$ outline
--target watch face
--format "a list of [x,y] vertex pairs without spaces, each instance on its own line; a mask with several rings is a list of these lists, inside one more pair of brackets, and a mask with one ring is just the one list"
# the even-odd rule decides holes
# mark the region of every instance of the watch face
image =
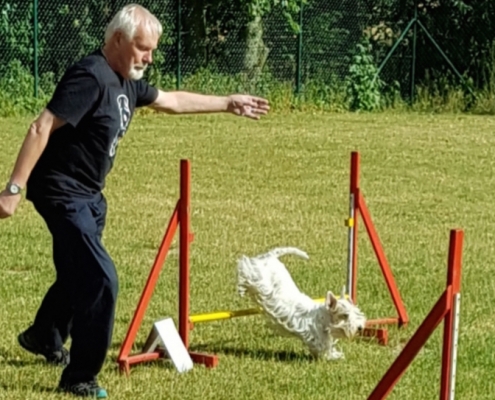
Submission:
[[18,194],[19,192],[19,187],[17,185],[11,184],[9,187],[9,189],[10,193],[14,194]]

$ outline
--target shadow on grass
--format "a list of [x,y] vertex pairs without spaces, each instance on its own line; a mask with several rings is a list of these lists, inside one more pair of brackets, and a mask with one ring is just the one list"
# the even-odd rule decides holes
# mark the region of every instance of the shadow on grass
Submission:
[[[1,363],[3,366],[7,366],[15,368],[21,368],[37,366],[41,368],[57,368],[57,367],[47,364],[45,360],[42,356],[35,356],[28,354],[21,359],[17,356],[15,357],[9,352],[4,349],[0,349],[0,358],[2,359]],[[43,393],[57,393],[57,386],[58,382],[54,382],[53,386],[50,387],[37,384],[33,384],[26,378],[25,384],[27,389],[34,392]],[[20,384],[17,380],[10,382],[3,380],[0,384],[0,392],[18,391]]]
[[[283,351],[247,348],[239,346],[231,346],[223,344],[204,344],[202,345],[194,345],[190,347],[190,351],[209,354],[226,355],[240,357],[248,357],[259,360],[294,361],[314,361],[314,358],[310,354],[298,353],[291,351]],[[138,354],[144,345],[144,343],[136,343],[131,354]],[[113,350],[120,351],[121,345],[119,344],[115,344],[111,346]],[[112,360],[116,362],[118,355],[112,357]]]
[[[30,386],[29,387],[29,391],[34,393],[53,394],[64,394],[64,392],[60,391],[57,386],[58,382],[55,382],[54,385],[49,387],[37,384],[32,385],[26,381],[26,387]],[[14,384],[10,386],[4,383],[0,383],[0,392],[19,391],[19,383]]]
[[[204,343],[190,346],[190,351],[200,353],[231,356],[242,358],[248,357],[257,360],[271,361],[290,362],[316,362],[315,358],[309,354],[302,352],[287,351],[281,350],[259,349],[239,346],[227,345],[224,343]],[[134,344],[131,355],[139,354],[145,343],[138,342]],[[155,365],[165,363],[169,364],[167,359],[157,359],[159,360],[149,361],[142,364],[146,365]],[[115,343],[111,347],[115,352],[120,353],[121,343]],[[109,357],[113,362],[117,363],[118,354]]]
[[247,357],[258,360],[273,361],[279,361],[286,362],[295,361],[314,362],[315,360],[311,355],[303,353],[298,353],[291,351],[275,350],[259,349],[247,348],[239,346],[234,346],[210,344],[206,344],[204,345],[199,345],[191,346],[190,350],[194,352],[211,353],[219,355],[227,355],[237,357]]
[[37,365],[48,365],[44,357],[40,356],[36,356],[29,353],[25,351],[21,357],[17,356],[13,356],[11,352],[7,351],[4,349],[0,349],[0,359],[4,360],[1,363],[4,365],[19,368],[32,366]]

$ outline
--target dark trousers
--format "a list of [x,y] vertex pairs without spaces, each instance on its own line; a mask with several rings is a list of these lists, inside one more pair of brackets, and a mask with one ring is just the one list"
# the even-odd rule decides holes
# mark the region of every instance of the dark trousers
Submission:
[[96,200],[58,204],[43,202],[33,202],[36,209],[43,218],[53,238],[53,259],[56,271],[56,279],[44,298],[31,328],[37,339],[46,346],[55,350],[60,349],[70,335],[72,341],[70,352],[70,363],[63,372],[61,381],[77,383],[95,379],[102,367],[111,342],[118,285],[117,273],[113,262],[101,242],[106,216],[106,200],[101,194]]

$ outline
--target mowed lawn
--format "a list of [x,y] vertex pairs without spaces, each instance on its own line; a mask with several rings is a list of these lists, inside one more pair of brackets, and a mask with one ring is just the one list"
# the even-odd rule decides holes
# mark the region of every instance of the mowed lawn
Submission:
[[[456,228],[464,229],[461,317],[456,389],[458,399],[493,399],[495,362],[495,242],[495,118],[487,116],[398,114],[274,114],[258,122],[227,116],[158,116],[136,117],[119,148],[116,163],[104,189],[110,207],[104,240],[120,274],[120,290],[113,344],[99,380],[113,399],[366,399],[445,288],[449,230]],[[247,300],[238,297],[235,286],[235,263],[240,254],[255,255],[280,245],[296,246],[310,253],[309,262],[290,256],[283,258],[300,289],[318,298],[330,290],[338,293],[345,283],[347,254],[347,227],[350,152],[361,152],[361,187],[410,317],[410,324],[404,329],[389,328],[389,342],[386,347],[364,339],[338,342],[347,357],[339,362],[313,361],[299,341],[275,336],[258,315],[199,325],[191,333],[191,349],[219,354],[219,367],[210,370],[198,365],[187,374],[178,374],[169,362],[162,360],[133,367],[129,378],[119,374],[116,359],[178,197],[180,159],[187,158],[192,162],[192,229],[196,237],[191,248],[191,313],[252,307]],[[30,203],[24,200],[14,217],[0,222],[0,399],[18,400],[67,398],[54,392],[61,371],[19,348],[15,337],[31,323],[43,295],[54,279],[50,235]],[[388,398],[425,400],[439,398],[442,326],[438,328]],[[369,318],[394,316],[395,312],[365,230],[360,229],[358,303]],[[155,320],[177,316],[178,300],[177,290],[178,272],[177,240],[173,243],[133,349],[139,352]],[[1,119],[0,176],[6,183],[30,119]]]

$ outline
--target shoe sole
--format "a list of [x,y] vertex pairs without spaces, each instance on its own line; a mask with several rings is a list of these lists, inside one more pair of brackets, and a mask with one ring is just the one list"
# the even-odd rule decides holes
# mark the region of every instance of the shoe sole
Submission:
[[100,399],[104,399],[108,398],[108,395],[105,389],[101,388],[98,392],[99,393],[88,394],[90,393],[83,393],[85,394],[75,392],[70,390],[71,389],[60,387],[57,388],[58,392],[66,394],[70,394],[79,397],[87,398]]
[[36,355],[41,355],[43,354],[37,351],[37,350],[33,348],[28,345],[24,338],[24,336],[22,333],[18,335],[18,342],[20,345],[22,347],[29,352]]
[[22,333],[18,335],[18,342],[21,347],[27,351],[35,355],[40,355],[44,357],[46,357],[45,358],[49,364],[57,366],[66,366],[70,363],[66,362],[50,361],[46,355],[33,347],[29,346],[24,338],[24,334]]

